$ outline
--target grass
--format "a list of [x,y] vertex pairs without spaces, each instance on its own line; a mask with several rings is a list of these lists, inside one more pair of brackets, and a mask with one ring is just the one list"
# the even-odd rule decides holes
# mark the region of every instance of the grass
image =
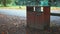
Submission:
[[60,7],[51,7],[51,10],[60,10]]
[[[5,7],[0,7],[0,9],[17,9],[26,10],[26,6],[9,6]],[[60,10],[60,7],[51,7],[51,10]]]
[[0,9],[18,9],[25,10],[26,8],[26,6],[8,6],[6,7],[0,7]]

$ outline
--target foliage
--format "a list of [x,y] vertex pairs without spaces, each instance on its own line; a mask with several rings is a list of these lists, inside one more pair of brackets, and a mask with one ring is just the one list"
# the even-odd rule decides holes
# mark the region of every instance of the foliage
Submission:
[[15,0],[0,0],[0,4],[3,6],[7,6],[7,4],[13,4],[11,3],[15,2]]
[[10,4],[12,1],[13,0],[7,0],[7,4]]

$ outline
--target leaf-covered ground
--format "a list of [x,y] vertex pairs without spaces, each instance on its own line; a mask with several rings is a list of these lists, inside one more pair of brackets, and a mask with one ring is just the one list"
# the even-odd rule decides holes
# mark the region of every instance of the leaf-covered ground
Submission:
[[26,20],[24,19],[20,19],[25,17],[12,16],[1,14],[0,15],[0,33],[2,34],[3,32],[7,32],[9,34],[25,34],[26,30],[25,31],[26,24]]

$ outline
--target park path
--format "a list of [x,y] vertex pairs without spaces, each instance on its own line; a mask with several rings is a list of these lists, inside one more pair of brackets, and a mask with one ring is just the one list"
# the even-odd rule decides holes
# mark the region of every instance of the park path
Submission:
[[[26,33],[26,30],[25,27],[26,27],[26,11],[25,10],[15,10],[15,9],[13,10],[13,9],[0,9],[0,23],[1,24],[0,27],[1,27],[0,29],[1,29],[0,32],[1,33],[1,31],[3,31],[6,30],[7,32],[11,34],[25,34]],[[60,16],[50,16],[50,22],[51,22],[51,24],[55,24],[56,25],[57,24],[57,25],[60,25]],[[34,32],[40,32],[39,30],[38,31],[33,30]],[[60,11],[58,10],[55,11],[59,13]],[[54,14],[55,10],[52,10]],[[2,27],[1,26],[2,26]],[[42,32],[41,32],[42,33]]]

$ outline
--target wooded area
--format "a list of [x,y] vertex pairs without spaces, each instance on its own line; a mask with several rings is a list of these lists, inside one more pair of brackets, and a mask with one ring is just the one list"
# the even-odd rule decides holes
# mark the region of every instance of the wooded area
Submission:
[[59,2],[60,4],[60,1],[58,0],[0,0],[0,6],[6,6],[4,7],[12,5],[10,6],[18,6],[16,5],[21,6],[60,6]]
[[19,1],[18,3],[19,0],[0,0],[0,4],[1,6],[5,6],[5,7],[9,5],[10,5],[14,6],[19,4]]

